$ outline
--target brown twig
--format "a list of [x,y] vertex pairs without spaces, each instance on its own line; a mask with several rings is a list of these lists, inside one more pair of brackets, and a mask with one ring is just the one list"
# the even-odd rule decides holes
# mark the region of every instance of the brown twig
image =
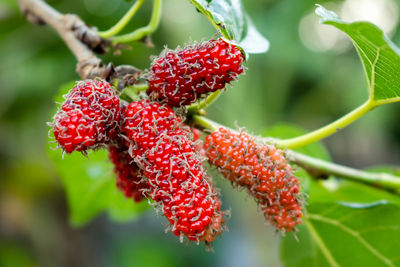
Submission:
[[105,48],[109,44],[108,41],[103,39],[96,35],[96,33],[88,27],[85,24],[78,16],[69,14],[62,14],[41,0],[18,0],[19,5],[24,15],[32,22],[40,25],[47,24],[57,32],[75,56],[78,62],[76,70],[82,79],[98,77],[102,75],[105,69],[105,66],[99,58],[95,56],[94,52],[100,53],[105,52]]

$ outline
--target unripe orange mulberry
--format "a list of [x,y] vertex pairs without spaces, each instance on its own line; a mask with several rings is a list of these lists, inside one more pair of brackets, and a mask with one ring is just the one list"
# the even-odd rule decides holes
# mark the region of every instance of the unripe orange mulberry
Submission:
[[247,188],[249,192],[261,206],[261,209],[267,219],[279,230],[288,232],[293,230],[295,226],[301,223],[302,209],[302,203],[301,196],[299,192],[300,187],[298,179],[293,174],[290,165],[286,163],[284,155],[282,151],[277,149],[272,145],[262,145],[255,142],[254,138],[244,132],[236,133],[224,128],[220,129],[207,136],[204,146],[210,163],[216,166],[225,177],[232,181],[235,185]]

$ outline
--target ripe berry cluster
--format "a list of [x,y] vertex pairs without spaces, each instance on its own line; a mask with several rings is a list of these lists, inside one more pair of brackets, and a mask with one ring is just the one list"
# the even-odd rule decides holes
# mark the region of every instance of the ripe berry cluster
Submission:
[[256,200],[260,205],[263,212],[268,220],[278,229],[285,231],[292,231],[296,225],[301,224],[301,213],[302,203],[299,192],[299,183],[297,178],[293,175],[290,165],[286,163],[285,158],[282,151],[278,150],[273,145],[261,145],[255,142],[255,140],[245,132],[235,133],[225,128],[222,128],[206,137],[204,147],[210,163],[218,167],[222,174],[236,185],[247,188],[249,192]]
[[185,236],[190,240],[211,242],[223,231],[223,214],[220,209],[221,203],[204,170],[201,161],[195,151],[195,146],[193,142],[190,129],[182,124],[182,120],[177,116],[171,108],[160,104],[143,100],[139,102],[132,102],[123,115],[125,119],[122,129],[130,141],[130,148],[132,155],[143,169],[144,175],[148,180],[150,189],[148,194],[156,203],[171,224],[171,229],[174,234],[181,237]]
[[[89,149],[107,146],[109,150],[109,157],[114,166],[117,187],[128,197],[139,203],[146,196],[153,200],[171,224],[169,228],[183,240],[184,235],[191,241],[210,243],[224,230],[224,214],[221,210],[221,203],[218,197],[218,192],[213,186],[203,167],[199,156],[196,152],[198,145],[193,139],[194,135],[198,138],[199,133],[184,125],[181,118],[168,106],[146,100],[136,101],[127,106],[116,97],[113,89],[107,82],[100,80],[88,80],[78,84],[66,98],[61,110],[55,115],[53,125],[54,134],[61,148],[68,153],[75,151],[85,152]],[[92,135],[86,132],[85,138],[81,138],[82,121],[73,119],[75,113],[81,114],[92,128]],[[60,125],[64,125],[69,132],[68,138],[60,138],[62,131]],[[109,101],[106,96],[113,95],[117,101]],[[66,111],[67,107],[74,107],[72,115]],[[92,141],[89,147],[87,139]],[[82,140],[82,144],[75,141]]]
[[257,144],[250,136],[244,133],[236,134],[222,128],[208,136],[204,147],[196,141],[200,135],[198,130],[189,128],[172,108],[189,104],[208,93],[224,88],[227,83],[235,79],[243,70],[243,56],[238,48],[220,39],[213,40],[174,51],[168,51],[154,62],[147,76],[149,100],[143,99],[126,104],[119,99],[111,85],[103,80],[88,80],[77,84],[66,97],[52,124],[55,138],[63,150],[68,153],[75,151],[85,152],[89,149],[108,147],[109,157],[114,166],[117,187],[128,197],[137,202],[149,197],[161,213],[166,217],[170,224],[169,229],[182,240],[185,236],[190,240],[209,244],[223,232],[225,221],[218,190],[213,187],[211,179],[204,170],[201,159],[205,156],[228,178],[236,185],[246,187],[260,205],[266,217],[281,231],[290,231],[301,222],[301,205],[298,180],[293,175],[290,167],[285,161],[283,153],[271,146]]
[[235,46],[226,42],[222,38],[217,40],[212,40],[173,51],[167,49],[161,57],[155,59],[147,76],[149,87],[148,94],[154,98],[160,100],[165,100],[168,105],[175,107],[189,104],[206,94],[224,88],[226,84],[236,79],[238,75],[242,73],[244,69],[242,65],[244,58],[240,50]]

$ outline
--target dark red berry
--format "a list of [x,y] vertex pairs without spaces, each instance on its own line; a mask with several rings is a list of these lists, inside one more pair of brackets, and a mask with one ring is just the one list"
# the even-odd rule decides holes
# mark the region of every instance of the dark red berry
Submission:
[[122,130],[129,140],[131,156],[135,158],[145,177],[147,177],[150,188],[149,197],[153,199],[171,224],[170,228],[174,234],[182,238],[186,236],[189,240],[212,242],[223,230],[224,219],[221,210],[221,203],[218,197],[218,192],[213,188],[198,156],[195,152],[195,145],[191,138],[192,134],[189,128],[183,126],[182,121],[171,108],[160,104],[143,100],[139,102],[132,102],[123,115],[125,119]]
[[255,142],[254,138],[244,132],[236,133],[224,128],[220,128],[219,130],[207,136],[204,146],[210,163],[218,167],[222,174],[238,186],[245,187],[260,205],[266,217],[277,229],[288,232],[293,230],[295,226],[301,223],[302,209],[302,200],[299,190],[300,185],[298,179],[293,175],[290,165],[286,163],[284,155],[282,151],[277,149],[272,145],[262,145]]
[[102,146],[117,134],[120,117],[119,99],[116,95],[113,88],[108,82],[101,80],[85,80],[77,83],[70,92],[66,95],[65,100],[61,107],[55,115],[52,125],[54,130],[54,135],[61,148],[68,153],[75,151],[85,151],[90,148],[94,149]]
[[114,165],[114,171],[116,175],[116,184],[118,188],[123,192],[126,197],[131,198],[136,202],[140,202],[144,197],[149,188],[147,181],[143,178],[142,173],[140,169],[136,164],[130,155],[128,151],[129,148],[126,146],[125,141],[117,137],[109,146],[109,157],[111,161]]
[[212,40],[173,51],[167,50],[158,58],[153,61],[152,65],[147,77],[149,85],[148,94],[159,100],[166,100],[167,104],[175,107],[189,104],[206,94],[224,88],[226,84],[237,78],[244,70],[242,65],[244,58],[239,49],[235,46],[226,42],[222,39]]

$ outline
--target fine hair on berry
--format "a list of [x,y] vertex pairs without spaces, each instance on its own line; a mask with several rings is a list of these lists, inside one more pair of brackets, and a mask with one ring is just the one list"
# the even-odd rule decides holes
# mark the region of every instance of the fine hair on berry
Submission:
[[61,107],[54,116],[53,122],[49,124],[53,127],[54,136],[59,145],[65,152],[70,153],[74,151],[81,151],[85,152],[88,149],[95,149],[105,145],[119,132],[120,112],[119,99],[116,95],[113,87],[107,82],[103,80],[98,79],[94,80],[87,80],[78,82],[69,93],[65,96],[65,100]]
[[128,139],[129,151],[143,172],[143,175],[147,178],[150,189],[148,195],[155,202],[158,209],[167,219],[170,224],[169,229],[183,241],[184,235],[191,241],[204,242],[209,245],[224,230],[224,215],[221,209],[221,203],[218,197],[218,192],[213,186],[202,165],[200,158],[196,153],[191,131],[189,127],[183,125],[182,120],[171,108],[159,103],[144,101],[132,102],[123,114],[124,120],[122,130]]
[[258,203],[267,220],[281,232],[289,232],[294,230],[296,225],[301,224],[302,208],[302,198],[299,192],[300,188],[299,181],[292,173],[291,166],[287,164],[283,152],[272,145],[262,144],[257,143],[253,137],[243,131],[238,133],[232,131],[225,128],[221,128],[206,137],[204,145],[205,151],[210,163],[218,168],[219,171],[236,186],[247,188],[249,193],[253,196]]
[[147,93],[155,99],[161,100],[165,100],[168,105],[175,107],[191,104],[199,98],[211,92],[225,88],[226,84],[236,79],[238,75],[242,73],[244,69],[242,65],[244,58],[241,52],[236,46],[229,43],[221,38],[217,40],[211,40],[197,44],[187,46],[182,49],[170,50],[165,50],[160,57],[154,59],[150,70],[147,75],[149,86]]

